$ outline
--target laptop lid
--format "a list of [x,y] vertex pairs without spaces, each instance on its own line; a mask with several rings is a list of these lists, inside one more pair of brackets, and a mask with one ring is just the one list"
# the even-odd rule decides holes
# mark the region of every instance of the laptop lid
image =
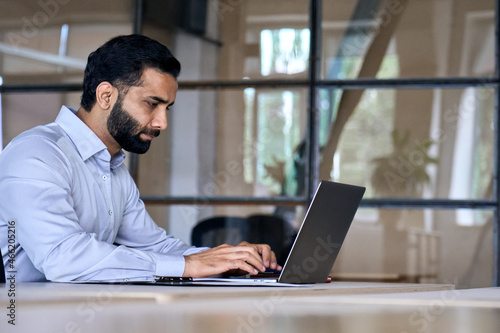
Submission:
[[326,181],[321,181],[305,216],[302,224],[279,278],[277,282],[294,284],[315,283],[325,283],[336,259],[365,191],[364,187]]

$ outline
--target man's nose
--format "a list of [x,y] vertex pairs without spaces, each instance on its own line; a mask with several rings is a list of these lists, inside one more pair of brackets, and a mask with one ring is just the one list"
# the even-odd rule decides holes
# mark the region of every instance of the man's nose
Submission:
[[166,129],[168,124],[166,111],[159,108],[158,109],[155,113],[155,116],[151,124],[153,128],[161,130],[165,130]]

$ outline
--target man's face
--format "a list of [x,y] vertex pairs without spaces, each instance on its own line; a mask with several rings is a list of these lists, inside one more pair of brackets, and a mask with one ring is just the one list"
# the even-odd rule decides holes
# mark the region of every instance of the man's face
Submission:
[[117,101],[113,107],[107,122],[107,127],[109,132],[120,146],[125,150],[134,153],[141,154],[145,153],[149,149],[151,141],[142,139],[141,134],[143,133],[152,137],[156,137],[160,134],[160,130],[148,129],[144,125],[144,127],[135,119],[131,115],[128,111],[123,109],[123,99],[121,94],[120,94]]
[[142,79],[142,84],[137,87],[130,87],[127,93],[124,95],[120,93],[111,111],[107,121],[107,129],[116,142],[125,150],[131,152],[141,154],[146,153],[150,146],[151,140],[159,135],[161,130],[166,129],[167,125],[166,111],[173,103],[175,99],[177,88],[177,82],[172,76],[160,73],[152,69],[146,69],[143,74]]

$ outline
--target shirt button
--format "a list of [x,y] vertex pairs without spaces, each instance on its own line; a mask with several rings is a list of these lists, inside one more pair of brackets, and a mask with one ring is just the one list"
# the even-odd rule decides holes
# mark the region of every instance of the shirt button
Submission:
[[109,215],[112,215],[113,213],[112,209],[111,211],[110,209],[108,212]]
[[105,180],[107,180],[108,177],[106,175],[102,175],[102,179]]

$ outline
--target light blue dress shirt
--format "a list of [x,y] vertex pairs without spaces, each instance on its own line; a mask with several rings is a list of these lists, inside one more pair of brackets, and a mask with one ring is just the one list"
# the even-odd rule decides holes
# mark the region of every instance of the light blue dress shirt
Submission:
[[[114,281],[153,280],[154,275],[179,276],[183,274],[185,262],[183,256],[206,250],[189,246],[180,240],[166,234],[165,230],[157,226],[146,211],[136,186],[123,162],[125,158],[123,151],[111,157],[103,142],[75,115],[75,111],[63,106],[55,122],[44,126],[38,126],[17,136],[0,155],[0,245],[7,271],[17,271],[16,282],[42,281]],[[14,261],[8,262],[9,251]],[[13,247],[14,241],[16,247],[14,256]]]

